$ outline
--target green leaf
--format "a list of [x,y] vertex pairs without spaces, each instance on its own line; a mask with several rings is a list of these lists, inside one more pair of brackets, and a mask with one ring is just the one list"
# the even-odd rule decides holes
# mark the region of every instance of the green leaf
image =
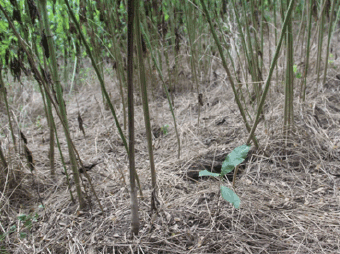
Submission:
[[14,225],[10,227],[10,231],[9,232],[11,233],[16,231],[16,225]]
[[297,65],[293,65],[293,70],[295,74],[297,71]]
[[221,186],[221,194],[224,199],[229,202],[237,209],[241,206],[240,205],[241,202],[238,196],[230,189],[222,185]]
[[245,145],[241,145],[233,150],[226,158],[222,165],[221,174],[222,177],[233,170],[236,166],[243,162],[247,155],[250,149],[250,146]]
[[28,228],[31,228],[32,226],[32,221],[29,219],[25,221],[24,226]]
[[221,175],[217,173],[215,173],[209,172],[208,170],[204,170],[199,172],[199,176],[212,176],[217,177]]
[[27,237],[27,233],[23,232],[20,232],[20,238],[22,239]]
[[5,21],[1,20],[0,21],[0,32],[3,32],[8,30],[8,25]]
[[163,132],[163,135],[167,135],[168,131],[169,125],[165,124],[165,125],[161,127],[161,131]]
[[26,221],[27,219],[27,215],[26,214],[22,214],[18,216],[18,219],[21,221]]
[[[0,235],[0,242],[4,241],[7,235],[7,233],[4,233]],[[1,253],[1,252],[0,251],[0,253]]]

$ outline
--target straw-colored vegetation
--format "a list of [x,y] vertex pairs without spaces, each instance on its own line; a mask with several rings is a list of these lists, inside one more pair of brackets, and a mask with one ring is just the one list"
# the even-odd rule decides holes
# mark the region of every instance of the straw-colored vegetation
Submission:
[[0,253],[272,253],[338,253],[340,249],[340,61],[339,0],[289,0],[155,1],[122,0],[118,1],[18,0],[0,2]]

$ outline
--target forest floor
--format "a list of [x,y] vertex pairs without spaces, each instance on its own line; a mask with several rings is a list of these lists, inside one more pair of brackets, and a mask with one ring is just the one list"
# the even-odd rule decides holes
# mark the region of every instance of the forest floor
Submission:
[[[301,102],[295,95],[294,108],[294,130],[286,141],[283,134],[284,84],[277,84],[271,88],[265,107],[265,120],[261,121],[256,132],[260,147],[258,151],[253,146],[247,159],[242,165],[237,176],[235,190],[241,200],[241,206],[238,210],[219,196],[219,183],[216,179],[198,176],[198,172],[205,169],[218,171],[227,154],[237,147],[245,143],[248,135],[233,96],[232,90],[222,70],[216,69],[211,74],[211,78],[202,81],[204,105],[200,107],[200,120],[198,126],[198,110],[197,95],[188,90],[174,93],[174,106],[178,130],[181,142],[181,153],[178,159],[178,148],[173,121],[166,97],[150,95],[150,111],[153,130],[153,145],[158,187],[158,212],[152,214],[150,210],[150,198],[152,190],[143,114],[140,98],[136,98],[135,120],[136,134],[136,165],[144,197],[139,196],[140,231],[138,236],[130,239],[130,205],[128,165],[128,158],[110,111],[105,109],[100,90],[94,75],[67,101],[68,118],[73,141],[85,165],[99,162],[88,173],[102,207],[103,212],[89,187],[89,182],[82,173],[82,185],[89,207],[81,212],[77,203],[72,202],[58,151],[56,149],[56,176],[54,180],[50,175],[48,155],[49,143],[48,127],[43,112],[40,96],[37,92],[27,92],[28,96],[16,99],[26,100],[27,107],[12,109],[20,123],[35,161],[35,169],[31,175],[23,156],[8,158],[12,163],[13,174],[20,180],[20,187],[1,186],[1,191],[7,195],[1,197],[1,233],[6,232],[0,242],[3,253],[340,253],[340,177],[334,176],[340,173],[340,81],[335,78],[336,70],[329,71],[331,78],[323,88],[312,89],[312,83],[307,84],[306,102]],[[113,81],[109,87],[119,120],[123,124],[123,112],[117,88]],[[69,166],[67,146],[61,126],[58,123],[58,133],[66,165]],[[191,82],[190,72],[183,70],[180,78],[181,82]],[[78,112],[81,116],[85,129],[85,137],[78,127]],[[1,138],[6,154],[10,154],[8,142],[9,138]],[[1,122],[3,129],[7,129],[6,116],[3,112]],[[72,194],[77,198],[71,173]],[[225,185],[231,187],[231,183],[226,179]],[[27,215],[18,219],[19,214]],[[249,106],[252,116],[254,110]]]

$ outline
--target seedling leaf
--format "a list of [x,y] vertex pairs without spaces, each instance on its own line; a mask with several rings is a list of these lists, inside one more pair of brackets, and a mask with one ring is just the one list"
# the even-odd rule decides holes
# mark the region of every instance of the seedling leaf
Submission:
[[5,233],[3,234],[1,234],[0,237],[0,242],[4,241],[6,237],[7,234]]
[[245,145],[241,145],[233,150],[226,158],[222,165],[221,174],[222,177],[233,170],[236,166],[243,162],[247,155],[250,149],[250,146]]
[[27,233],[23,232],[20,232],[20,238],[23,239],[27,237]]
[[25,221],[24,226],[28,228],[31,228],[32,227],[32,223],[31,219],[29,219]]
[[208,172],[210,171],[207,170],[203,170],[205,171],[200,171],[199,174],[199,176],[210,176],[217,177],[221,175],[217,173]]
[[297,65],[293,65],[293,69],[294,73],[297,73]]
[[221,194],[224,199],[229,202],[237,209],[240,207],[240,202],[241,202],[238,196],[230,189],[222,185],[221,186]]
[[27,220],[27,215],[26,214],[22,214],[18,216],[18,219],[23,222]]

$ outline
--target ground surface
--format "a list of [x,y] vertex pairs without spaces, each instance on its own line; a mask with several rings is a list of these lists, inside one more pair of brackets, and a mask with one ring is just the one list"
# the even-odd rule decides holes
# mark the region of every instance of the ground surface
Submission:
[[[253,147],[249,156],[237,175],[235,191],[241,199],[241,208],[237,210],[219,196],[219,183],[215,179],[198,177],[198,171],[204,169],[217,170],[230,151],[246,142],[247,132],[233,97],[232,91],[222,70],[216,69],[209,80],[202,80],[204,104],[200,109],[200,121],[198,127],[198,113],[197,96],[189,90],[174,93],[174,105],[181,145],[181,157],[177,157],[178,148],[173,121],[166,98],[158,96],[149,100],[154,131],[154,153],[158,186],[158,214],[150,214],[151,181],[143,116],[140,100],[136,99],[136,164],[142,187],[144,198],[139,197],[140,234],[130,240],[130,200],[128,188],[128,160],[123,144],[120,139],[111,112],[105,109],[98,86],[89,81],[67,102],[68,117],[73,140],[85,165],[100,162],[88,172],[104,211],[102,212],[94,196],[90,191],[88,180],[83,176],[84,191],[91,202],[87,210],[79,211],[77,202],[72,204],[58,151],[56,155],[56,180],[50,177],[48,157],[48,128],[43,116],[38,123],[36,116],[43,113],[39,95],[35,94],[25,99],[30,103],[22,122],[26,136],[36,164],[33,180],[23,157],[15,159],[21,164],[21,187],[8,199],[2,198],[2,230],[8,232],[11,226],[16,225],[16,231],[6,235],[1,244],[11,253],[340,253],[340,178],[333,174],[340,174],[340,110],[339,83],[334,70],[329,73],[330,81],[320,89],[308,89],[306,103],[295,101],[295,127],[289,139],[285,141],[282,131],[284,97],[282,84],[273,85],[268,96],[265,112],[265,120],[261,122],[256,132],[261,149],[257,150]],[[30,231],[17,217],[20,214],[35,214],[39,214]],[[112,84],[112,96],[120,122],[123,122],[122,109],[116,87]],[[66,163],[69,167],[66,143],[62,129],[58,124],[58,132]],[[83,119],[86,134],[85,139],[78,127],[78,111]],[[190,75],[184,71],[181,78],[181,82],[190,82]],[[38,191],[46,210],[40,209]],[[168,125],[167,134],[162,134],[161,127]],[[6,126],[5,115],[2,115],[2,125]],[[71,175],[72,193],[76,195]],[[23,238],[18,237],[23,231],[28,235]],[[248,105],[250,113],[254,115],[252,107]],[[231,186],[227,179],[224,185]]]

